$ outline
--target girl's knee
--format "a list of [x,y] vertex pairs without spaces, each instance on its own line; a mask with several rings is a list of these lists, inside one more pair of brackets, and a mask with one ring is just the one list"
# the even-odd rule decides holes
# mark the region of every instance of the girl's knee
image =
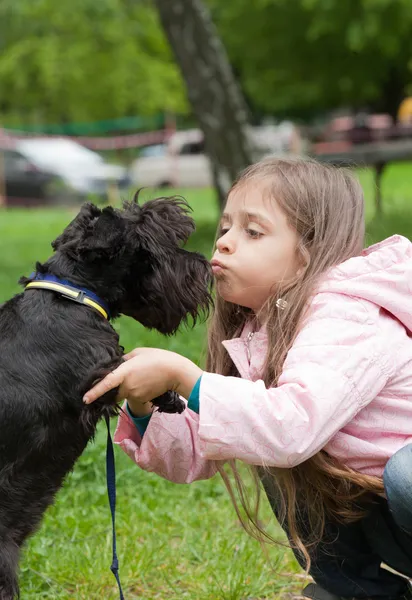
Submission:
[[408,444],[395,453],[389,460],[386,465],[384,470],[383,479],[386,492],[401,491],[404,493],[408,493],[412,499],[412,444]]
[[396,523],[404,530],[408,532],[412,532],[412,444],[409,444],[394,454],[388,462],[384,470],[383,479],[389,508]]

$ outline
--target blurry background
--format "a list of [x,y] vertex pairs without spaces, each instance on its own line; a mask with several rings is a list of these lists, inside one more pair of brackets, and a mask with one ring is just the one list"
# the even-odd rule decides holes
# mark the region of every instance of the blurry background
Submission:
[[42,204],[76,204],[88,196],[115,198],[131,186],[216,187],[220,201],[238,170],[265,153],[308,153],[333,162],[375,166],[395,160],[409,160],[412,155],[412,5],[406,0],[256,0],[252,5],[244,0],[173,0],[103,0],[98,3],[87,0],[61,0],[58,7],[53,0],[1,0],[0,9],[0,194],[3,204],[32,206]]
[[[198,230],[188,246],[210,256],[217,219],[227,188],[240,169],[263,155],[302,154],[355,168],[365,189],[368,245],[396,232],[412,238],[412,2],[401,0],[185,0],[0,0],[0,303],[19,291],[17,279],[51,254],[50,242],[59,234],[85,200],[116,205],[144,186],[143,199],[159,194],[182,193],[193,207]],[[120,451],[118,455],[118,538],[121,572],[127,599],[255,600],[294,597],[303,585],[290,552],[278,547],[269,552],[276,570],[272,570],[257,544],[242,532],[220,478],[187,486],[176,486],[139,470]],[[104,434],[102,430],[75,468],[37,535],[30,541],[22,561],[22,596],[24,600],[118,598],[111,571],[111,533],[104,472]],[[127,350],[139,345],[158,346],[178,351],[201,364],[205,345],[205,325],[167,340],[124,317],[114,323]],[[271,515],[265,504],[262,519]]]

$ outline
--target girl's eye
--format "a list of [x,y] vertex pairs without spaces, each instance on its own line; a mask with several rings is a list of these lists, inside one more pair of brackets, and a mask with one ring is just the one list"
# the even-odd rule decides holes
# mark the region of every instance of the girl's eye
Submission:
[[263,234],[255,230],[247,228],[246,231],[249,237],[253,238],[254,239],[259,239]]
[[229,230],[229,228],[227,228],[221,227],[219,230],[218,236],[219,238],[224,236]]

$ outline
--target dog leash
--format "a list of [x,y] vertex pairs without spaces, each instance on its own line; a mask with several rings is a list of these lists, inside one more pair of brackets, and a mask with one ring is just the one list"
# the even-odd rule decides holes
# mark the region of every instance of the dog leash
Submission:
[[[62,296],[75,302],[89,306],[95,309],[107,319],[111,318],[110,317],[108,306],[95,294],[89,290],[77,286],[73,286],[69,281],[62,279],[50,274],[44,274],[32,273],[29,277],[33,280],[26,285],[26,289],[44,289],[59,293]],[[119,563],[117,555],[116,540],[115,515],[116,509],[116,486],[115,463],[113,444],[110,431],[110,418],[106,413],[105,418],[107,427],[106,470],[107,488],[112,520],[112,563],[110,568],[115,577],[119,590],[120,600],[124,600],[119,574]]]
[[110,419],[108,415],[105,416],[108,434],[107,438],[106,461],[107,488],[112,520],[112,563],[110,568],[117,582],[120,595],[120,600],[124,600],[124,597],[118,572],[119,564],[117,555],[116,540],[115,514],[116,508],[116,489],[115,462],[113,444],[110,431]]

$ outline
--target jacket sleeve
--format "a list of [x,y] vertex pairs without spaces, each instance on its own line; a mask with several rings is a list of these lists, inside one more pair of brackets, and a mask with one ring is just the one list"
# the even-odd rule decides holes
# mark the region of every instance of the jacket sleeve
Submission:
[[189,483],[195,480],[207,479],[212,477],[217,471],[216,461],[205,458],[201,451],[198,433],[199,421],[199,415],[187,408],[180,414],[171,414],[154,412],[142,437],[127,411],[125,403],[117,425],[114,440],[130,457],[139,466],[146,471],[154,472],[164,478],[177,483]]
[[199,447],[204,458],[212,460],[240,459],[250,464],[273,466],[286,468],[296,466],[321,450],[327,442],[382,390],[394,369],[389,331],[393,323],[390,317],[381,316],[378,306],[343,295],[329,293],[316,295],[309,316],[288,354],[277,387],[267,389],[262,381],[251,381],[208,373],[204,373],[200,384]]

